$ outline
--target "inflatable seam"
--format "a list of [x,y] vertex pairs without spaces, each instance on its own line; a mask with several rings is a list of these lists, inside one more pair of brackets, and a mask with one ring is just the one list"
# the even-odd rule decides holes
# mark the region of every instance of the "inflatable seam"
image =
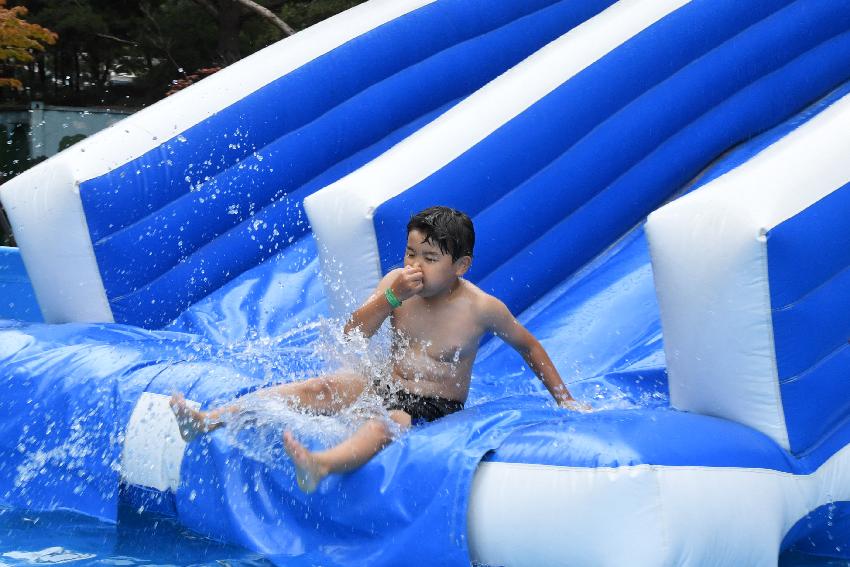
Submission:
[[644,463],[618,466],[600,466],[590,465],[586,466],[566,465],[495,461],[485,461],[478,466],[507,466],[518,469],[548,469],[555,468],[567,471],[584,471],[591,470],[596,471],[619,472],[650,470],[654,472],[669,471],[707,471],[744,472],[774,476],[785,476],[796,477],[809,476],[813,473],[800,474],[787,471],[780,471],[775,469],[732,466],[680,465],[669,465]]
[[779,433],[781,437],[777,441],[782,448],[791,451],[790,442],[782,398],[776,354],[773,320],[771,309],[771,302],[769,272],[769,263],[767,253],[767,231],[762,228],[759,233],[758,239],[759,243],[759,256],[761,272],[764,283],[761,287],[763,291],[763,305],[767,307],[766,312],[767,321],[768,347],[770,351],[770,361],[771,381],[773,388],[774,401],[776,412],[781,429]]
[[850,343],[848,341],[844,341],[825,355],[819,358],[803,371],[789,377],[780,380],[781,385],[792,383],[801,379],[821,365],[828,361],[829,359],[833,358],[846,349],[850,347]]
[[[660,557],[664,563],[673,567],[672,560],[672,547],[673,539],[671,535],[670,525],[671,523],[665,498],[662,480],[660,474],[653,474],[652,478],[656,491],[659,508],[660,541],[661,549]],[[659,471],[653,469],[653,472],[658,473]]]
[[[573,216],[577,214],[593,200],[618,184],[630,173],[659,151],[661,147],[724,106],[741,93],[748,90],[765,78],[779,72],[784,68],[830,40],[833,36],[820,43],[791,57],[784,63],[772,68],[762,70],[749,81],[722,98],[670,132],[653,147],[648,147],[643,154],[630,163],[612,180],[586,196],[585,200],[564,214],[559,220],[541,231],[520,250],[492,267],[488,272],[477,276],[480,281],[503,268],[508,264]],[[535,177],[542,174],[598,130],[625,113],[632,107],[669,82],[674,80],[700,61],[710,57],[713,53],[727,45],[774,15],[774,13],[754,22],[736,34],[719,43],[632,99],[606,117],[557,156],[502,195],[495,201],[484,207],[478,214],[495,209],[507,197],[521,188]],[[626,232],[633,229],[635,225],[630,225]]]
[[776,307],[771,310],[774,312],[781,312],[789,310],[806,300],[810,296],[822,288],[830,283],[836,278],[849,271],[850,269],[850,265],[843,267],[829,276],[817,285],[806,291],[804,294],[790,302],[780,307]]

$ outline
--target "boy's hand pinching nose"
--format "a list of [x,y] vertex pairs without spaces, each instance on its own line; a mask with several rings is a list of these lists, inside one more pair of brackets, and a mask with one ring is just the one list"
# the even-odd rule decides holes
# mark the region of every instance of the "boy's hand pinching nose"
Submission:
[[395,280],[391,286],[392,291],[401,302],[420,293],[424,287],[423,280],[423,273],[421,268],[416,266],[406,266]]

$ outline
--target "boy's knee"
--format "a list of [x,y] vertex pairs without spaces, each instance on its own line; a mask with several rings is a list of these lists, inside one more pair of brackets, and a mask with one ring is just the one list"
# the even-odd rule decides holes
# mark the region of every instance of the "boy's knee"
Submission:
[[365,427],[370,431],[370,436],[381,441],[381,443],[385,443],[392,439],[392,430],[389,424],[385,420],[379,419],[372,419],[365,423]]
[[406,412],[402,410],[393,410],[389,412],[389,414],[391,419],[403,428],[409,428],[412,423],[412,419],[410,415]]
[[321,378],[314,378],[304,382],[304,387],[307,391],[309,393],[318,399],[330,399],[333,394],[333,389],[331,385],[328,381]]

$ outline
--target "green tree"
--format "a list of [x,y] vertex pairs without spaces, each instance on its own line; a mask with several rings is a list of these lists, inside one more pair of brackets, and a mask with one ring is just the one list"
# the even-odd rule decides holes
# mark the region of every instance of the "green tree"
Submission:
[[60,140],[58,148],[60,152],[70,147],[88,137],[84,134],[79,133],[73,135],[65,136]]
[[364,2],[366,0],[291,0],[281,3],[278,13],[285,20],[298,30],[304,29],[341,12]]
[[[43,51],[45,44],[54,44],[57,39],[57,34],[37,24],[30,23],[22,18],[28,14],[27,8],[23,6],[6,7],[6,0],[0,0],[0,59],[7,67],[13,67],[33,61],[33,51]],[[0,76],[0,87],[10,87],[19,90],[23,88],[21,80],[14,77]]]
[[[54,104],[143,106],[159,99],[171,88],[190,83],[215,68],[223,67],[284,37],[364,0],[26,0],[34,23],[58,31],[63,40],[38,56],[29,66],[30,97]],[[123,74],[135,78],[132,83],[122,84],[109,80]]]
[[290,36],[296,31],[273,12],[274,5],[268,2],[272,7],[267,6],[253,0],[193,0],[198,6],[204,10],[216,21],[217,29],[217,53],[220,63],[226,65],[239,60],[242,56],[243,52],[240,40],[240,31],[248,18],[260,18],[268,24],[276,28],[281,36]]

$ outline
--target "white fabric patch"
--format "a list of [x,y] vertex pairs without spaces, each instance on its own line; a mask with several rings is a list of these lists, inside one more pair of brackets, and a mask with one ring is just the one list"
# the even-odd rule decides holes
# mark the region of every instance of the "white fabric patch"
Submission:
[[[160,491],[170,490],[175,491],[179,485],[181,465],[186,444],[181,438],[177,421],[169,405],[169,396],[151,393],[143,393],[136,404],[127,427],[121,460],[122,478],[128,484],[153,488]],[[200,403],[187,400],[187,404],[194,409],[200,408]]]

